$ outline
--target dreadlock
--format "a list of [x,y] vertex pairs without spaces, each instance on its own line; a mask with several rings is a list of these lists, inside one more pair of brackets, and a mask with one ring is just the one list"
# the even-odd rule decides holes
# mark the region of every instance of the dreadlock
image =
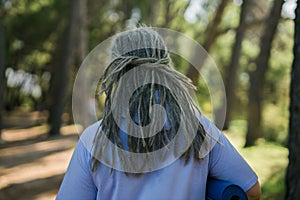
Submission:
[[[105,146],[98,144],[101,134],[105,134],[108,139],[118,147],[130,152],[137,153],[146,153],[153,152],[169,144],[175,137],[180,125],[182,118],[188,119],[195,114],[195,110],[198,110],[193,99],[190,95],[189,90],[194,90],[195,88],[187,77],[173,69],[167,48],[161,36],[149,27],[141,27],[119,34],[115,39],[111,47],[111,62],[106,68],[100,81],[101,90],[106,96],[103,118],[94,141],[94,154],[98,156],[100,151],[105,151]],[[182,159],[187,163],[190,159],[191,155],[198,161],[202,159],[200,151],[205,139],[206,133],[201,123],[197,121],[196,128],[197,132],[190,146],[183,152],[176,152],[176,148],[174,148],[174,155],[180,154]],[[167,121],[161,129],[159,129],[159,123],[150,123],[156,119],[161,113],[152,112],[153,115],[149,115],[154,105],[159,105],[164,108]],[[116,121],[124,121],[124,111],[121,107],[122,101],[128,96],[130,96],[128,103],[129,113],[130,117],[125,117],[126,127],[126,133]],[[92,169],[95,172],[99,162],[94,155]],[[151,134],[143,132],[143,130],[135,127],[143,127],[149,125]],[[187,123],[184,130],[188,131],[192,129],[193,124]],[[122,158],[123,165],[131,165],[130,161]],[[127,134],[138,130],[139,137]],[[122,135],[126,134],[127,144],[122,141]],[[165,159],[166,155],[159,155],[161,160]],[[135,88],[133,92],[128,88],[131,86]],[[187,141],[176,141],[175,144],[182,143]],[[137,82],[141,79],[143,80],[143,85]],[[157,158],[152,158],[152,162],[156,162]],[[135,123],[130,125],[130,119]],[[139,73],[139,69],[142,69],[142,73]],[[112,152],[113,157],[116,152]]]

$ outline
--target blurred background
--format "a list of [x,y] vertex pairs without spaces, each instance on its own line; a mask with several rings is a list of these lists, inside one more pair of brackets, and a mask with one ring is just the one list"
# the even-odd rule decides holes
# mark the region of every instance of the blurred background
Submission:
[[[77,71],[87,54],[100,43],[114,34],[139,24],[143,24],[171,29],[183,33],[201,44],[215,62],[223,77],[227,98],[227,110],[224,128],[220,127],[258,174],[262,187],[263,199],[284,199],[286,187],[285,176],[288,163],[288,145],[290,96],[289,92],[293,55],[296,0],[175,0],[110,0],[0,0],[0,139],[0,199],[53,199],[59,187],[74,147],[78,139],[78,135],[72,116],[72,89]],[[193,67],[182,59],[174,58],[173,61],[176,68],[189,77],[198,88],[197,95],[199,105],[203,113],[209,115],[212,111],[209,93],[205,82]],[[103,105],[103,98],[96,96],[99,118]],[[89,126],[88,121],[83,127]]]

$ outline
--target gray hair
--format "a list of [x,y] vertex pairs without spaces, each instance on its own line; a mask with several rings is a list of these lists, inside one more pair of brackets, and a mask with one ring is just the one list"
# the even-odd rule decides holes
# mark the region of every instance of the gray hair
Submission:
[[135,56],[138,56],[144,58],[155,58],[159,60],[162,59],[169,59],[169,55],[167,51],[167,48],[163,39],[157,32],[148,27],[140,27],[142,28],[137,28],[123,32],[117,35],[112,44],[110,53],[112,60],[121,56],[125,56],[129,54],[134,55],[133,53],[136,52]]
[[[94,154],[93,171],[98,166],[97,156],[101,150],[106,148],[97,143],[101,135],[104,134],[115,144],[120,148],[129,147],[128,151],[136,153],[145,153],[152,152],[162,147],[171,140],[178,129],[181,117],[188,119],[195,114],[195,110],[199,111],[193,99],[189,93],[189,90],[194,90],[195,88],[187,77],[174,69],[170,64],[171,60],[167,48],[163,39],[157,32],[148,27],[141,27],[118,34],[111,45],[110,58],[110,63],[106,68],[100,82],[101,86],[101,92],[106,95],[103,117],[100,127],[94,142]],[[128,134],[128,144],[124,144],[121,140],[120,135],[120,128],[116,122],[116,117],[121,120],[123,100],[130,94],[129,111],[132,119],[134,119],[136,124],[142,126],[149,123],[150,119],[149,114],[151,107],[155,104],[159,104],[166,108],[166,116],[169,121],[170,127],[165,127],[153,137],[135,137]],[[197,119],[196,129],[197,133],[193,139],[192,143],[185,152],[181,152],[181,156],[187,163],[190,159],[192,151],[193,157],[199,162],[202,158],[200,154],[201,145],[203,145],[206,133],[201,123]],[[128,90],[128,85],[138,86],[137,80],[141,78],[141,74],[135,73],[138,66],[143,68],[142,80],[146,83],[139,87],[131,94]],[[187,123],[185,126],[186,136],[189,132],[194,125]],[[126,119],[127,129],[127,133],[134,131],[135,127],[130,126]],[[112,108],[117,110],[118,116],[113,116]],[[157,130],[156,123],[150,129],[150,131]],[[129,74],[125,80],[121,78],[126,75]],[[169,88],[174,88],[176,95]],[[157,100],[157,93],[161,99]],[[127,160],[124,164],[131,164]],[[160,159],[165,159],[163,154]],[[134,73],[127,73],[132,70]],[[153,157],[153,162],[157,159]]]

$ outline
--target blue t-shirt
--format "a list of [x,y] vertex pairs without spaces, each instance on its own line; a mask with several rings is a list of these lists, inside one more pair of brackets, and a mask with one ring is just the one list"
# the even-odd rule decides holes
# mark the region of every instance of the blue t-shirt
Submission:
[[92,173],[92,156],[86,144],[92,142],[98,129],[99,121],[85,130],[75,149],[71,160],[57,196],[57,200],[88,200],[92,199],[117,200],[129,199],[140,200],[166,200],[170,199],[174,200],[201,199],[205,200],[205,195],[207,178],[209,177],[232,182],[238,185],[245,191],[249,190],[257,181],[258,177],[224,135],[205,117],[201,116],[200,121],[207,132],[211,135],[218,136],[219,143],[215,144],[212,149],[204,158],[200,163],[192,159],[186,164],[183,159],[178,159],[168,166],[161,169],[138,176],[127,175],[123,172],[115,170],[111,173],[111,169],[105,165],[100,163],[96,171]]

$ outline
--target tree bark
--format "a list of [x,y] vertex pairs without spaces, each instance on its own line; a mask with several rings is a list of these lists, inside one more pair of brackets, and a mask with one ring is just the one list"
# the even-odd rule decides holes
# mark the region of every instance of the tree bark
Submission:
[[230,121],[231,121],[234,104],[236,98],[235,97],[235,91],[237,83],[238,74],[239,62],[240,57],[242,48],[242,42],[244,38],[245,34],[246,17],[250,3],[248,0],[244,0],[242,6],[241,5],[240,19],[239,24],[236,31],[235,42],[232,49],[231,60],[229,65],[226,70],[226,76],[225,85],[227,100],[227,104],[225,121],[223,129],[224,130],[228,129]]
[[[198,85],[198,79],[200,75],[200,71],[204,64],[207,58],[208,53],[209,53],[211,48],[219,35],[220,31],[219,31],[218,27],[220,23],[225,9],[229,1],[227,0],[221,0],[221,1],[216,11],[216,15],[215,15],[213,20],[212,21],[208,26],[206,30],[205,36],[205,40],[203,44],[203,48],[205,49],[207,53],[203,53],[199,56],[196,51],[194,51],[194,55],[192,55],[192,60],[194,60],[193,64],[194,62],[195,64],[195,60],[198,61],[197,66],[194,66],[190,64],[187,70],[186,75],[191,79],[192,83],[196,86]],[[218,114],[223,111],[222,110],[224,106],[222,105],[221,104],[221,108],[214,108],[215,123],[218,128],[222,129],[223,127],[223,120],[219,117],[223,115]],[[223,97],[221,98],[225,98],[227,97]]]
[[3,104],[4,102],[4,86],[6,85],[4,82],[5,63],[5,37],[4,32],[5,34],[3,23],[3,19],[4,18],[0,17],[0,143],[2,139],[2,135],[3,123],[2,118],[4,106]]
[[172,9],[173,7],[175,2],[171,0],[167,0],[163,2],[165,3],[165,11],[164,22],[162,26],[162,27],[166,28],[170,28],[171,23],[175,13],[171,11],[173,10]]
[[81,0],[75,0],[73,1],[69,1],[71,6],[69,17],[65,31],[64,35],[65,39],[65,43],[59,44],[63,46],[63,54],[62,59],[60,64],[55,66],[52,76],[53,80],[50,82],[53,84],[51,88],[51,94],[50,113],[48,121],[50,125],[50,130],[49,135],[51,136],[56,135],[60,133],[60,129],[62,122],[61,116],[62,116],[64,110],[66,99],[67,90],[69,83],[69,77],[72,60],[73,51],[74,47],[74,39],[73,41],[74,33],[74,29],[76,21],[76,13],[78,9],[79,1]]
[[[84,60],[87,54],[88,45],[87,36],[87,0],[80,0],[80,4],[77,18],[78,24],[77,36],[78,40],[78,63],[82,63]],[[88,96],[83,95],[77,102],[74,103],[77,105],[72,105],[80,109],[80,115],[75,118],[80,119],[81,125],[85,128],[89,126],[93,121],[91,121],[89,109],[89,100]],[[88,88],[92,85],[88,82],[89,72],[85,71],[84,73],[85,73],[84,77],[79,77],[82,78],[87,81],[81,81],[82,84],[77,86],[81,87],[81,91],[89,91],[92,89]]]
[[[216,39],[219,34],[218,33],[218,25],[220,24],[225,8],[227,5],[229,1],[227,0],[222,0],[218,7],[216,11],[216,14],[212,22],[208,27],[206,31],[206,35],[205,40],[203,46],[204,49],[209,53],[210,50],[216,40]],[[200,63],[196,66],[190,65],[186,73],[187,77],[189,77],[192,81],[194,85],[198,85],[199,72],[204,63],[206,59],[204,56]],[[198,55],[193,55],[193,57],[197,58],[200,56]]]
[[260,41],[260,50],[259,54],[256,59],[255,64],[256,68],[250,74],[250,87],[248,91],[248,97],[249,101],[248,108],[248,122],[245,147],[253,146],[256,140],[262,136],[261,124],[262,122],[262,96],[264,84],[265,76],[269,66],[269,61],[271,50],[272,42],[274,38],[279,20],[281,15],[281,11],[284,0],[276,0],[274,2],[264,28],[263,34]]
[[295,11],[296,16],[295,21],[294,46],[293,50],[294,54],[294,60],[292,66],[291,76],[290,93],[290,105],[289,134],[288,138],[289,158],[289,163],[287,168],[286,181],[286,199],[289,200],[300,199],[300,176],[298,175],[300,170],[300,147],[299,149],[300,141],[300,123],[299,125],[300,119],[300,1],[297,1],[297,7]]

